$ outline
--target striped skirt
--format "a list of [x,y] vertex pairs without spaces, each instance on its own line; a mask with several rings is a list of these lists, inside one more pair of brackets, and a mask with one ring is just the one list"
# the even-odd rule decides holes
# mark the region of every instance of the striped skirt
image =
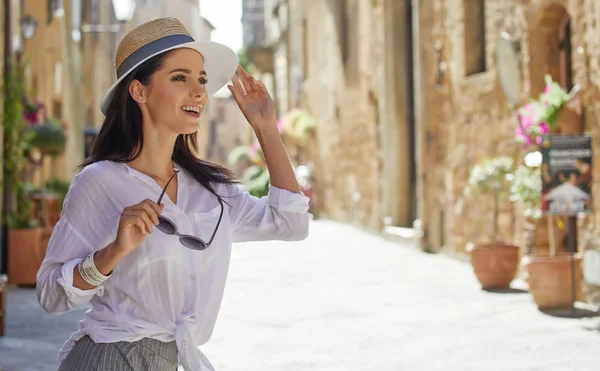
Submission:
[[165,343],[154,339],[144,338],[135,342],[94,343],[89,336],[85,336],[76,342],[64,361],[62,362],[58,371],[176,371],[178,366],[178,352],[175,342]]

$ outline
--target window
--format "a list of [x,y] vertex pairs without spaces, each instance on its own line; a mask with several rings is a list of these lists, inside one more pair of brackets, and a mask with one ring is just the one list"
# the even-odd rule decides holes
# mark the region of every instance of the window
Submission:
[[359,52],[358,48],[359,44],[358,42],[359,20],[359,3],[355,0],[338,0],[338,38],[340,46],[341,56],[342,62],[344,66],[348,83],[357,82],[356,75],[358,72],[358,56]]
[[350,39],[350,32],[348,14],[347,9],[346,0],[341,0],[338,2],[339,12],[338,16],[339,18],[339,27],[338,27],[340,47],[341,54],[344,65],[347,63],[350,57]]
[[572,68],[572,59],[571,52],[572,54],[571,33],[571,21],[567,15],[565,20],[563,22],[559,31],[560,68],[560,83],[562,87],[568,91],[572,89],[573,85]]
[[464,39],[465,45],[464,49],[465,53],[465,75],[468,76],[486,71],[485,12],[484,0],[464,0]]
[[53,100],[52,105],[52,115],[59,120],[62,120],[63,118],[63,106],[62,101],[58,100]]

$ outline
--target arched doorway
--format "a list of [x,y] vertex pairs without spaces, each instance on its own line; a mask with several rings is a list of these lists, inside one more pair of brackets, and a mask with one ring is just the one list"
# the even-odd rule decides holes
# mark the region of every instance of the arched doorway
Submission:
[[548,74],[564,88],[568,91],[573,87],[571,31],[571,19],[564,5],[564,1],[548,0],[537,0],[532,2],[528,10],[529,38],[529,53],[530,59],[529,64],[530,96],[536,96],[542,92],[545,86],[544,75]]
[[[529,7],[527,15],[529,30],[529,54],[530,58],[529,65],[530,96],[536,97],[544,91],[545,86],[544,75],[548,74],[568,92],[573,88],[572,50],[571,33],[571,18],[566,8],[566,0],[534,0]],[[561,134],[576,134],[581,133],[583,129],[580,115],[570,116],[573,111],[568,109],[561,114],[565,119],[559,121],[556,133]],[[561,231],[562,245],[567,247],[569,238],[568,234],[572,233],[575,243],[575,252],[578,238],[575,215],[562,219],[572,232]]]

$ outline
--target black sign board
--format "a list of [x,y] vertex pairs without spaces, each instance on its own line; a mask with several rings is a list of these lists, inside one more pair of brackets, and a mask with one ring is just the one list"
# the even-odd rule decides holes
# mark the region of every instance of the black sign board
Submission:
[[572,216],[582,213],[589,213],[592,209],[592,143],[590,135],[553,135],[544,137],[541,145],[542,161],[542,189],[541,204],[542,212],[547,215],[555,215]]

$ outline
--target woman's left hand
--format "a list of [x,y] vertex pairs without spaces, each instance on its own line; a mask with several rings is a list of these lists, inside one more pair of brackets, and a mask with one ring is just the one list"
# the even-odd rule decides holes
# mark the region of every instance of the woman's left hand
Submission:
[[233,85],[227,85],[242,112],[255,131],[270,127],[276,127],[276,120],[275,107],[273,101],[264,84],[254,78],[251,74],[247,72],[240,66],[238,66],[238,75],[241,76],[242,82],[241,84],[236,74],[232,78]]

